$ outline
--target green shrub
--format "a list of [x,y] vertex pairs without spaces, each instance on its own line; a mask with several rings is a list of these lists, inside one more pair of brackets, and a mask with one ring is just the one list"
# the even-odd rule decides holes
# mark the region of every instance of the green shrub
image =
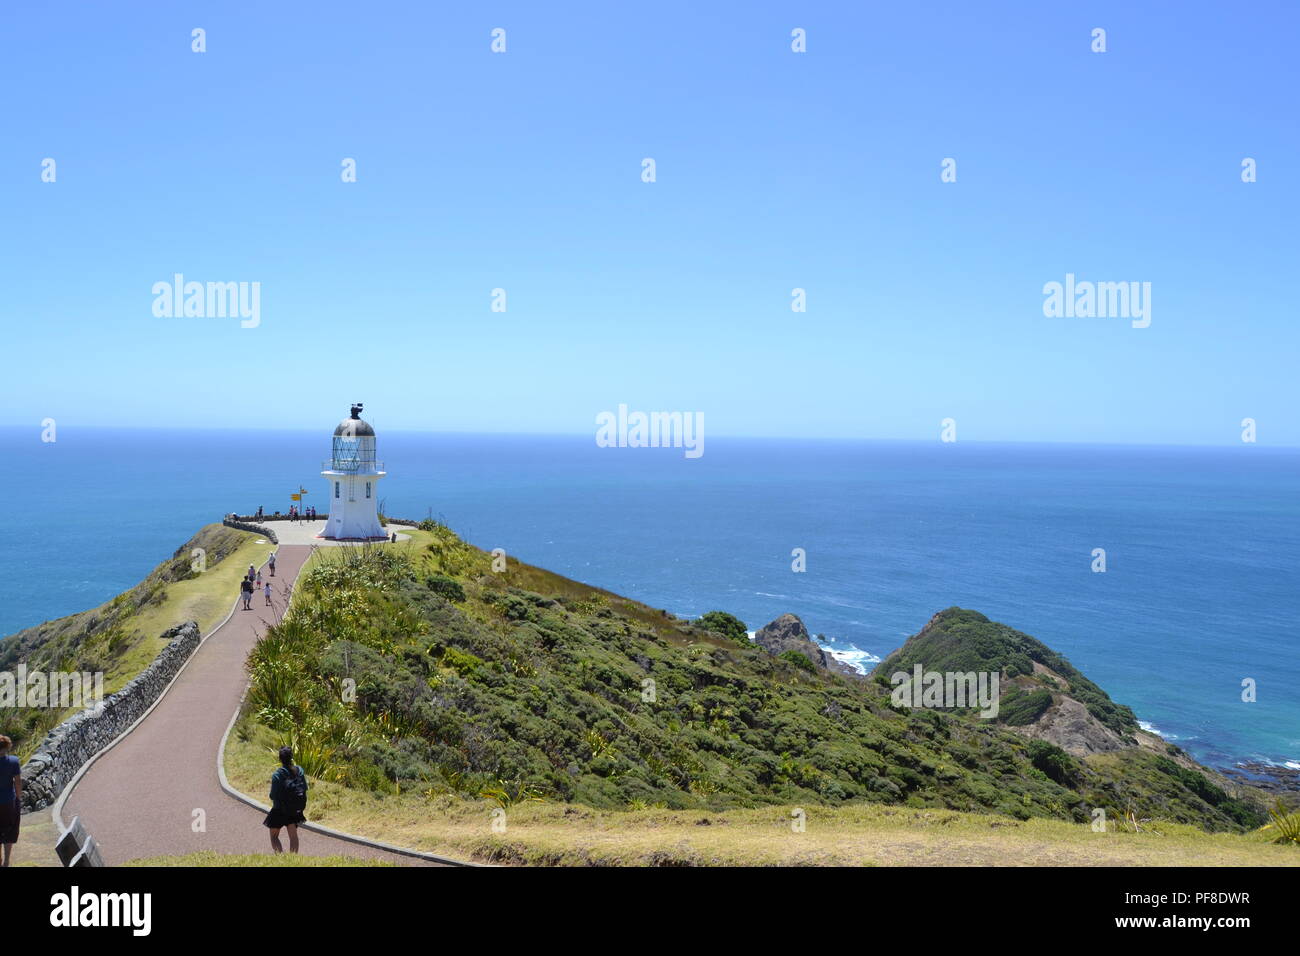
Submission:
[[1074,759],[1062,749],[1044,740],[1034,739],[1029,742],[1027,753],[1033,765],[1050,779],[1064,786],[1070,786],[1080,777],[1080,768]]
[[1022,726],[1035,722],[1050,706],[1053,698],[1049,691],[1042,689],[1026,692],[1014,686],[1000,701],[998,719],[1011,726]]
[[812,673],[816,673],[816,667],[804,653],[791,649],[778,654],[778,658],[789,663],[802,670]]
[[466,599],[466,594],[461,584],[450,576],[438,574],[427,577],[425,583],[429,590],[449,601],[456,603],[463,603]]
[[714,610],[703,615],[695,622],[700,626],[706,629],[722,635],[742,644],[751,645],[745,623],[729,613],[718,610]]

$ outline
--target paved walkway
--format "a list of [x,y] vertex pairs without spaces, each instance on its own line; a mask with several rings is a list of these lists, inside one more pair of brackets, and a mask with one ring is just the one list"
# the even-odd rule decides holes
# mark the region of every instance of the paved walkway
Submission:
[[[231,619],[205,640],[161,702],[135,730],[91,766],[72,791],[62,812],[65,822],[78,814],[100,847],[106,863],[113,866],[136,858],[206,851],[225,853],[270,852],[269,831],[262,825],[263,813],[229,796],[220,788],[216,761],[220,743],[246,685],[245,658],[263,632],[283,614],[287,603],[286,585],[293,583],[312,550],[303,544],[279,546],[272,607],[266,607],[262,595],[256,597],[251,611],[237,607]],[[421,865],[424,861],[369,848],[312,831],[300,830],[302,853],[377,858],[405,865]],[[195,809],[205,811],[205,832],[195,832]],[[268,754],[266,788],[277,761]],[[265,792],[250,794],[268,803]],[[287,833],[280,836],[287,848]]]
[[[295,521],[283,520],[263,522],[263,526],[273,529],[281,545],[334,546],[356,544],[356,542],[329,540],[321,537],[326,524],[326,519]],[[402,533],[397,526],[390,524],[387,529],[390,533],[397,530],[397,541],[410,540],[410,535]]]

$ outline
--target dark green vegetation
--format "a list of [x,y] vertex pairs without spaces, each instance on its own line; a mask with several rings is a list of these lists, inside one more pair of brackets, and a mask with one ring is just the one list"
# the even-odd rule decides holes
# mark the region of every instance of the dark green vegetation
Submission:
[[716,610],[705,613],[695,623],[699,626],[723,635],[739,643],[747,646],[750,642],[745,624],[734,616],[726,612]]
[[978,611],[950,608],[936,615],[921,633],[910,639],[905,646],[882,661],[872,673],[888,685],[888,677],[898,671],[910,672],[918,662],[924,669],[942,672],[1000,671],[1005,679],[1017,681],[1015,690],[1009,689],[1002,702],[999,719],[1014,726],[1033,722],[1046,710],[1059,683],[1049,675],[1035,675],[1035,662],[1069,681],[1069,695],[1083,703],[1090,714],[1124,740],[1133,744],[1138,725],[1131,708],[1112,702],[1107,693],[1083,675],[1066,658],[1029,635],[990,620]]
[[426,586],[430,591],[451,602],[456,603],[464,602],[467,598],[463,587],[454,579],[445,575],[430,575],[425,582]]
[[1026,751],[1032,764],[1051,779],[1063,786],[1070,787],[1077,785],[1083,774],[1079,763],[1065,751],[1049,742],[1033,738],[1028,743]]
[[[505,573],[492,573],[490,556],[464,543],[445,527],[433,526],[407,548],[337,549],[300,578],[293,609],[259,644],[249,659],[253,683],[240,734],[247,740],[250,720],[271,728],[278,743],[290,743],[309,774],[379,793],[410,789],[488,797],[502,804],[550,798],[602,807],[728,808],[776,804],[888,803],[1088,821],[1093,807],[1224,830],[1246,826],[1200,783],[1148,762],[1155,754],[1109,754],[1096,766],[986,720],[962,714],[892,709],[887,690],[872,682],[811,671],[738,639],[727,614],[701,626],[530,566],[512,562]],[[1058,656],[1037,644],[1074,681],[1082,678]]]
[[807,655],[795,650],[788,650],[777,655],[778,659],[788,662],[796,667],[809,673],[816,673],[816,668]]
[[1011,726],[1022,726],[1033,723],[1049,708],[1052,702],[1052,694],[1044,689],[1026,691],[1019,687],[1013,685],[1001,699],[998,719]]

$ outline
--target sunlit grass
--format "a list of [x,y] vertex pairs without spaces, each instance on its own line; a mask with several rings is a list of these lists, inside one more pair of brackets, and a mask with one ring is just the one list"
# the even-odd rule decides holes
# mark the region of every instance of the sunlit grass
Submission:
[[166,644],[159,636],[168,629],[189,620],[196,620],[202,634],[207,635],[221,622],[235,605],[239,590],[239,582],[249,565],[261,567],[275,547],[270,541],[252,533],[238,532],[247,538],[219,563],[193,578],[168,585],[163,602],[142,609],[130,618],[127,625],[134,641],[105,675],[106,692],[111,693],[123,686],[148,666]]
[[[438,787],[380,794],[313,779],[307,813],[309,820],[349,833],[457,859],[535,865],[827,865],[860,866],[934,865],[1007,866],[1300,866],[1300,848],[1273,844],[1266,833],[1212,834],[1187,825],[1161,823],[1160,833],[1093,832],[1090,826],[1042,818],[1019,821],[1004,816],[870,804],[835,807],[806,806],[804,832],[795,832],[791,807],[714,811],[643,808],[621,811],[550,802],[521,802],[503,809],[494,800],[463,797]],[[232,734],[226,753],[226,771],[232,786],[263,801],[276,762],[259,727],[246,741]],[[493,823],[505,821],[505,833],[494,832]]]

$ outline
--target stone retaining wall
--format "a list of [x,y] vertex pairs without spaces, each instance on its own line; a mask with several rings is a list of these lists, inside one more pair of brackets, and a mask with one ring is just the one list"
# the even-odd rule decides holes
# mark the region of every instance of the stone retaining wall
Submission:
[[99,709],[81,711],[54,728],[22,768],[23,811],[38,810],[53,804],[67,784],[85,764],[135,722],[157,699],[198,645],[201,636],[196,622],[190,621],[170,629],[161,636],[170,640],[146,669],[117,692],[106,698]]
[[[275,532],[264,526],[240,519],[225,518],[222,523],[226,526],[250,532],[264,536],[274,544],[278,544],[278,539]],[[276,519],[264,519],[262,520],[274,520]]]

